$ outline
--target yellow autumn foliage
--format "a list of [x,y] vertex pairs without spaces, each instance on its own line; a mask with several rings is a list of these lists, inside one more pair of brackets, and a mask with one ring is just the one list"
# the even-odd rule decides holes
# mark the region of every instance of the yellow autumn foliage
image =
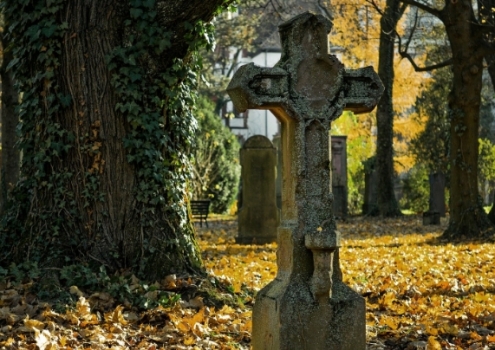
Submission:
[[[364,0],[339,0],[331,2],[334,15],[334,27],[330,38],[334,52],[343,62],[347,68],[359,68],[371,65],[377,70],[378,64],[379,39],[380,33],[380,15],[370,1]],[[400,173],[408,170],[414,166],[415,160],[409,149],[410,142],[424,127],[424,122],[420,123],[415,119],[411,109],[415,103],[417,96],[428,86],[428,76],[424,73],[417,73],[408,61],[400,57],[396,50],[394,58],[394,73],[393,100],[395,116],[394,129],[395,170]],[[406,23],[407,9],[399,24],[397,30],[400,35],[404,35],[406,31]],[[422,65],[425,59],[425,55],[418,55],[414,58],[418,65]],[[383,10],[385,6],[385,0],[373,1],[379,9]],[[360,116],[362,120],[374,121],[374,112],[367,116]],[[354,133],[350,133],[347,140],[351,141],[358,136]],[[371,126],[367,130],[371,138]]]
[[[439,349],[477,349],[490,348],[495,345],[495,297],[493,291],[495,280],[495,270],[493,266],[494,245],[492,241],[451,244],[439,241],[438,237],[447,224],[444,219],[441,227],[423,226],[420,217],[408,217],[401,219],[385,220],[354,218],[337,226],[343,237],[341,262],[345,283],[366,298],[367,345],[369,349],[414,348]],[[211,278],[215,277],[233,288],[227,293],[220,286],[216,294],[232,301],[215,307],[198,295],[191,299],[166,307],[161,306],[147,311],[140,311],[133,307],[113,304],[103,313],[93,310],[95,297],[80,296],[76,304],[63,313],[54,312],[48,304],[31,297],[27,285],[1,284],[0,289],[0,349],[165,349],[248,349],[251,336],[253,293],[274,279],[276,272],[276,244],[262,245],[235,245],[237,230],[235,222],[222,222],[211,229],[200,229],[198,233],[204,261]],[[180,279],[173,274],[155,285],[165,289],[192,283],[192,279]]]

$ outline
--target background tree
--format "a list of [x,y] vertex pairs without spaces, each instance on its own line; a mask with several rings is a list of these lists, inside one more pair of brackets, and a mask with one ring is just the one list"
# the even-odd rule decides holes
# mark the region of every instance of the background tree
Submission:
[[261,11],[267,7],[269,0],[249,0],[243,2],[237,13],[226,12],[216,17],[214,21],[215,39],[215,46],[214,50],[202,49],[203,63],[202,73],[204,77],[203,84],[200,84],[200,93],[215,102],[215,113],[219,114],[222,108],[228,100],[228,96],[225,92],[228,84],[235,71],[238,67],[238,63],[244,54],[256,50],[256,45],[255,40],[257,36],[257,29],[260,27]]
[[6,0],[2,3],[6,20],[10,25],[10,40],[14,45],[12,66],[23,97],[20,107],[21,131],[20,147],[23,153],[21,180],[14,190],[14,200],[9,203],[2,221],[0,240],[0,265],[29,260],[44,268],[83,263],[91,267],[105,266],[111,271],[130,268],[141,277],[156,279],[175,271],[201,272],[202,265],[191,222],[188,215],[186,186],[190,173],[190,150],[194,141],[195,125],[193,114],[194,95],[199,57],[195,53],[198,47],[212,41],[212,27],[206,23],[229,1],[221,0],[204,1],[196,0],[165,1],[161,0],[87,0],[63,1]]
[[388,217],[401,215],[394,191],[393,137],[393,122],[394,118],[393,99],[394,67],[395,35],[397,25],[406,8],[406,6],[400,4],[399,0],[387,0],[386,5],[380,20],[380,26],[381,30],[380,34],[379,55],[378,74],[385,87],[385,90],[377,106],[376,114],[377,124],[377,142],[376,161],[377,177],[379,178],[377,196],[377,204],[379,215]]
[[[1,105],[1,138],[2,142],[1,146],[0,163],[0,214],[3,213],[5,204],[7,200],[8,192],[19,179],[20,157],[19,151],[17,145],[17,139],[16,130],[18,122],[18,117],[15,113],[15,109],[19,101],[19,97],[12,78],[12,72],[7,69],[13,58],[11,45],[6,37],[6,30],[2,30],[1,35],[2,62],[0,69],[0,74],[2,94]],[[3,28],[6,28],[4,22]]]
[[448,172],[450,138],[448,117],[447,112],[448,96],[451,89],[452,73],[448,67],[432,72],[431,82],[427,89],[418,97],[416,103],[417,117],[419,121],[425,123],[425,129],[413,139],[411,149],[417,160],[417,162],[422,164],[427,168],[429,173],[435,173],[439,172],[444,173]]
[[443,23],[448,37],[452,58],[448,63],[452,63],[453,78],[452,89],[449,94],[450,144],[450,225],[443,236],[450,238],[464,237],[476,237],[481,235],[492,226],[479,202],[478,179],[478,148],[483,60],[486,54],[492,51],[485,40],[486,35],[493,33],[494,27],[480,22],[480,18],[475,15],[472,2],[467,0],[452,1],[446,0],[441,8],[414,0],[400,0],[414,6],[436,17]]
[[347,135],[347,164],[348,186],[348,209],[351,215],[356,215],[360,213],[364,199],[364,179],[363,175],[365,170],[365,161],[373,155],[375,150],[374,143],[371,134],[371,129],[366,126],[366,119],[360,119],[361,115],[356,115],[350,111],[345,111],[342,116],[333,122],[331,131],[332,135]]
[[191,180],[191,190],[192,194],[195,199],[211,199],[211,204],[210,209],[216,213],[222,213],[227,211],[236,199],[239,183],[240,175],[239,152],[240,147],[237,138],[227,127],[223,125],[218,115],[214,111],[214,104],[204,97],[199,99],[197,110],[195,114],[199,125],[196,135],[197,145],[194,151],[194,159],[192,167],[193,171],[193,176]]
[[[379,69],[379,57],[382,63],[382,71],[386,66],[388,70],[382,74],[388,92],[382,96],[380,108],[380,123],[375,113],[357,116],[362,127],[368,128],[373,138],[378,132],[377,147],[381,143],[380,157],[387,157],[383,163],[382,171],[388,170],[387,181],[380,181],[382,186],[388,186],[387,191],[381,191],[383,202],[386,196],[392,201],[395,209],[391,211],[391,216],[400,214],[394,192],[394,181],[395,173],[407,171],[414,165],[414,159],[409,156],[409,141],[421,128],[411,116],[411,109],[415,102],[415,97],[424,89],[423,78],[420,74],[416,74],[407,62],[403,61],[395,50],[397,33],[402,34],[408,30],[407,16],[402,16],[402,13],[407,13],[405,7],[401,7],[396,3],[383,1],[355,0],[350,1],[336,0],[332,2],[332,12],[335,13],[334,26],[331,42],[338,47],[344,63],[348,68],[358,68],[367,65],[371,65]],[[384,38],[388,38],[383,43],[384,47],[382,56],[376,55]],[[385,45],[392,49],[385,55]],[[388,118],[385,117],[385,106],[388,106]],[[388,215],[385,209],[381,215]],[[377,210],[372,214],[381,214]],[[382,28],[381,23],[387,27]]]

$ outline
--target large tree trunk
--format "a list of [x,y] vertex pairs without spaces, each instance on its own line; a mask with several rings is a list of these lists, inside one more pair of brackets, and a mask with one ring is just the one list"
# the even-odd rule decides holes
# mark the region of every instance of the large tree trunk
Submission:
[[[176,59],[186,58],[192,42],[202,35],[200,31],[191,32],[191,24],[210,20],[223,0],[206,1],[198,0],[129,2],[117,0],[86,0],[58,1],[45,5],[35,1],[24,7],[15,0],[9,0],[7,12],[13,22],[23,21],[15,33],[20,55],[28,51],[15,68],[24,92],[21,111],[23,160],[22,179],[16,189],[16,197],[4,219],[2,249],[9,253],[2,264],[28,259],[49,267],[81,262],[96,266],[104,265],[111,270],[131,268],[141,276],[150,279],[157,279],[173,272],[199,272],[202,268],[199,250],[195,241],[194,230],[187,212],[188,149],[194,133],[188,104],[187,70]],[[33,26],[42,28],[39,42],[30,43]],[[149,29],[158,23],[165,32],[155,31],[155,37],[149,35]],[[61,25],[52,34],[49,30],[51,21]],[[38,17],[41,8],[48,8],[44,15]],[[142,47],[149,47],[149,52],[142,54]],[[148,12],[157,17],[144,17]],[[62,37],[56,38],[59,29]],[[143,8],[151,3],[153,8]]]
[[[480,20],[487,24],[495,25],[495,14],[492,9],[495,7],[495,0],[478,0],[478,8],[479,16]],[[495,52],[492,50],[487,53],[486,52],[484,57],[487,64],[487,70],[492,84],[492,88],[495,93]],[[490,33],[490,35],[485,36],[484,39],[487,46],[495,44],[495,33]],[[488,217],[491,222],[495,224],[495,202],[494,202],[490,211]]]
[[393,93],[395,30],[402,13],[399,0],[387,0],[385,11],[380,20],[381,30],[380,35],[379,58],[378,73],[385,87],[385,90],[377,106],[376,116],[377,118],[377,138],[376,165],[378,181],[377,202],[378,211],[381,216],[391,217],[401,215],[394,191],[393,137],[393,124],[394,114],[392,97]]
[[12,52],[5,37],[5,30],[2,34],[2,42],[3,58],[0,73],[2,87],[1,110],[1,120],[2,126],[1,131],[2,143],[0,159],[1,168],[0,177],[0,214],[3,213],[9,190],[19,180],[20,157],[19,151],[16,143],[17,141],[16,129],[18,124],[18,116],[14,113],[19,99],[17,91],[14,87],[11,72],[6,70],[12,59]]
[[481,102],[481,95],[483,64],[483,41],[482,34],[477,25],[472,6],[470,0],[462,0],[458,1],[446,1],[441,18],[445,26],[450,43],[453,59],[453,88],[449,96],[450,132],[451,137],[450,152],[450,220],[448,228],[443,235],[450,238],[475,237],[482,235],[485,230],[491,227],[479,200],[478,183],[478,141],[479,113]]

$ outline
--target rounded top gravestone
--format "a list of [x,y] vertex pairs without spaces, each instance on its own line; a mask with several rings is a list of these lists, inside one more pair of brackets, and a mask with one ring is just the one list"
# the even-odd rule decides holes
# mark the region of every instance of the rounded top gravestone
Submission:
[[274,148],[274,147],[271,141],[266,137],[262,135],[254,135],[247,139],[244,143],[242,147],[242,148],[246,149],[257,148]]
[[244,244],[262,244],[275,242],[277,238],[277,229],[279,222],[280,214],[276,202],[276,174],[277,156],[276,149],[268,138],[262,135],[255,135],[246,140],[240,151],[241,173],[242,188],[241,192],[242,200],[238,215],[238,236],[236,239],[237,243]]

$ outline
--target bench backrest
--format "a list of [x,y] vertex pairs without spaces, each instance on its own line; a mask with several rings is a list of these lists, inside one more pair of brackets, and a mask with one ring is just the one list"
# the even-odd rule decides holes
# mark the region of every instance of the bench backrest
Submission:
[[207,215],[209,212],[210,201],[208,200],[194,200],[190,202],[191,206],[192,214],[195,215]]

